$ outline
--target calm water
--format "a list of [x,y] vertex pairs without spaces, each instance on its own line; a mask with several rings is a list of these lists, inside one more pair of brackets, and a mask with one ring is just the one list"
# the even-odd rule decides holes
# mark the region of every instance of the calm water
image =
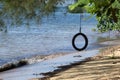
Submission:
[[[15,28],[16,27],[12,27],[8,28],[8,33],[0,33],[0,65],[1,65],[9,61],[19,60],[19,59],[27,57],[30,57],[34,55],[41,55],[62,53],[66,53],[75,52],[71,44],[72,37],[79,31],[79,14],[72,14],[68,13],[66,14],[62,12],[58,12],[54,14],[56,15],[48,18],[44,18],[43,23],[39,25],[33,24],[30,25],[30,27],[23,26]],[[87,20],[83,20],[86,18],[88,18],[89,14],[84,14],[84,17],[82,21],[82,32],[85,33],[88,37],[89,41],[89,45],[87,49],[91,48],[91,44],[93,44],[96,40],[98,34],[95,33],[97,32],[92,32],[91,28],[96,27],[97,22],[94,17],[91,18]]]

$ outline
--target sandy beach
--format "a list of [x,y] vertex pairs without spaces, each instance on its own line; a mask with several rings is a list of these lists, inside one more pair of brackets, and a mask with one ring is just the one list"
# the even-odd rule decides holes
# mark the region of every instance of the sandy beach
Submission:
[[49,73],[47,73],[43,74],[47,77],[43,78],[37,79],[30,79],[33,80],[120,80],[120,46],[114,46],[112,47],[108,47],[100,50],[100,52],[97,56],[90,58],[85,62],[79,63],[74,65],[70,65],[69,68],[67,65],[66,69],[64,68],[60,70]]
[[22,67],[16,68],[3,72],[0,73],[0,79],[5,80],[82,80],[80,79],[85,80],[120,80],[120,67],[119,69],[120,63],[120,40],[113,40],[115,41],[110,41],[102,42],[98,45],[103,45],[104,47],[99,48],[91,50],[86,50],[79,52],[69,54],[65,55],[57,55],[53,57],[52,55],[50,56],[46,57],[48,58],[49,57],[49,59],[47,61],[46,59],[41,62],[38,62],[34,64],[28,65]]

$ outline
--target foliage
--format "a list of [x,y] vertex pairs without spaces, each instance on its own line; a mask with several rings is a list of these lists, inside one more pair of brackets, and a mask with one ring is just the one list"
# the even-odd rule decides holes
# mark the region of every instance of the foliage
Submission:
[[[5,24],[14,25],[19,25],[24,24],[29,25],[32,21],[40,23],[39,22],[41,21],[42,17],[52,15],[50,14],[54,13],[57,8],[56,6],[59,4],[62,4],[66,1],[64,0],[0,0],[0,25],[1,29],[6,28],[7,25]],[[99,30],[97,31],[104,32],[111,30],[119,30],[120,32],[120,0],[75,0],[77,1],[73,4],[69,6],[69,11],[75,13],[79,12],[79,13],[87,11],[88,12],[92,14],[92,15],[96,15],[96,18],[98,22],[97,29]]]
[[41,22],[39,21],[43,18],[41,17],[48,16],[54,12],[57,8],[56,6],[59,4],[65,3],[64,2],[64,0],[0,0],[0,27],[2,28],[7,26],[6,23],[8,24],[9,23],[11,25],[19,25],[24,24],[29,25],[31,21],[31,20],[35,22]]
[[71,12],[75,10],[76,8],[81,7],[81,8],[86,10],[87,12],[93,14],[91,15],[96,15],[96,18],[98,22],[97,29],[99,30],[97,31],[104,32],[111,30],[120,30],[120,1],[118,0],[79,0],[74,4],[69,6],[69,9]]

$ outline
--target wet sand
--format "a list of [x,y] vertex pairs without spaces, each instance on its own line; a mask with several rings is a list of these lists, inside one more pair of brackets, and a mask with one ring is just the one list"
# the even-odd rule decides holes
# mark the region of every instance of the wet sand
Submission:
[[56,71],[55,71],[51,73],[47,73],[43,75],[47,76],[45,78],[37,79],[30,79],[33,80],[120,80],[120,46],[112,46],[114,47],[109,47],[102,49],[101,48],[100,54],[97,55],[97,56],[90,58],[89,59],[87,62],[79,63],[75,65],[76,64],[72,65],[71,65],[65,69],[65,66],[63,69]]

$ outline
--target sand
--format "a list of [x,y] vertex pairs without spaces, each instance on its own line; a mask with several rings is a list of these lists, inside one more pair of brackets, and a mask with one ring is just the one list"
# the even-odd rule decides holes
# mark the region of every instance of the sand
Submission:
[[30,79],[33,80],[120,80],[120,46],[116,46],[112,47],[109,47],[102,49],[98,55],[89,59],[88,61],[81,64],[78,63],[78,64],[74,66],[72,65],[70,66],[73,66],[65,69],[62,69],[56,73],[52,72],[54,73],[49,73],[44,76],[46,76],[45,78],[37,79]]

